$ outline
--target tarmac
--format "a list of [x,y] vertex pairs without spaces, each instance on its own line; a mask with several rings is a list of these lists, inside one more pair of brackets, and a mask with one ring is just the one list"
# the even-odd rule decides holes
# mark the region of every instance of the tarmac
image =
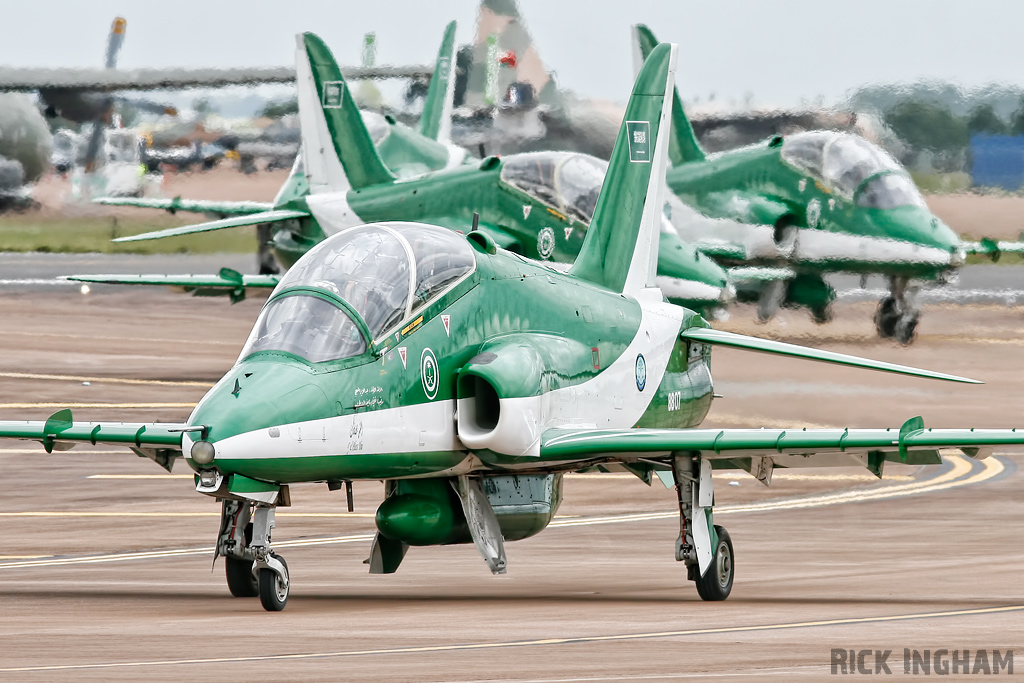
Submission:
[[[509,574],[492,577],[472,546],[413,548],[396,575],[370,576],[365,565],[383,486],[375,481],[355,485],[355,513],[347,513],[344,495],[313,484],[293,487],[293,507],[280,513],[274,542],[288,561],[294,584],[286,611],[267,614],[256,600],[230,597],[219,561],[211,572],[218,506],[195,492],[187,469],[179,464],[172,475],[125,449],[98,446],[47,455],[36,442],[0,442],[4,494],[0,509],[0,679],[27,681],[214,678],[291,680],[568,681],[718,679],[829,680],[832,649],[890,651],[892,675],[903,676],[903,649],[1014,649],[1024,659],[1024,504],[1020,454],[1004,452],[978,462],[951,453],[942,467],[889,466],[881,482],[859,469],[779,472],[769,490],[742,472],[716,477],[716,522],[727,527],[735,544],[737,575],[731,598],[722,603],[703,603],[672,553],[678,526],[673,492],[625,475],[569,475],[558,518],[544,533],[507,546]],[[897,426],[917,414],[930,426],[1024,427],[1024,372],[1020,364],[1024,310],[1012,305],[926,304],[918,340],[908,348],[873,338],[872,302],[840,302],[835,322],[816,327],[803,312],[785,311],[768,325],[755,325],[751,307],[738,307],[718,327],[985,379],[983,386],[955,385],[726,350],[713,353],[717,399],[705,426]],[[262,304],[190,297],[164,289],[42,289],[0,291],[0,419],[39,419],[70,405],[77,419],[178,421],[233,362]]]

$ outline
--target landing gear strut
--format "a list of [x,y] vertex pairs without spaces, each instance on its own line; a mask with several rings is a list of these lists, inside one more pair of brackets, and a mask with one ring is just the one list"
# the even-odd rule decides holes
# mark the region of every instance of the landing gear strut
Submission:
[[874,320],[879,337],[884,338],[893,338],[901,344],[908,345],[916,338],[916,330],[920,315],[920,310],[917,306],[916,299],[919,286],[910,284],[908,278],[895,276],[890,279],[890,288],[891,294],[881,301],[875,314]]
[[731,594],[734,572],[734,551],[728,532],[722,526],[712,525],[713,489],[710,462],[687,456],[676,456],[673,460],[673,468],[680,514],[680,534],[676,541],[676,560],[686,563],[688,578],[696,583],[698,595],[705,601],[723,601]]
[[269,611],[283,611],[288,599],[290,583],[287,565],[283,558],[271,550],[271,532],[275,525],[275,507],[231,499],[222,499],[221,528],[214,557],[225,556],[225,573],[230,593],[236,597],[259,597],[264,608]]

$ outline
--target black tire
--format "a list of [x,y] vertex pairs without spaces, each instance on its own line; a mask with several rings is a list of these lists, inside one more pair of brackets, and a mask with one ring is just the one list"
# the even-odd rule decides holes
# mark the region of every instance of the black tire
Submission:
[[893,337],[902,345],[907,346],[911,344],[916,338],[917,333],[916,330],[918,323],[918,316],[901,317],[895,326]]
[[254,562],[225,555],[225,572],[229,590],[233,597],[248,598],[259,596],[259,586],[257,578],[252,570]]
[[698,577],[695,582],[698,594],[704,601],[724,601],[731,592],[734,576],[734,554],[731,539],[727,531],[722,527],[715,524],[714,528],[718,536],[718,543],[712,558],[711,565],[703,577]]
[[896,332],[896,327],[900,317],[897,308],[897,301],[892,297],[887,297],[880,302],[874,317],[877,332],[880,338],[892,338]]
[[290,592],[290,576],[287,570],[287,564],[282,556],[276,555],[271,555],[279,560],[285,567],[285,572],[289,577],[287,585],[281,586],[276,572],[270,569],[263,568],[258,571],[259,595],[262,606],[268,611],[282,611],[286,606]]
[[811,309],[811,317],[813,322],[820,325],[832,322],[834,318],[834,312],[831,304],[819,307],[815,307]]

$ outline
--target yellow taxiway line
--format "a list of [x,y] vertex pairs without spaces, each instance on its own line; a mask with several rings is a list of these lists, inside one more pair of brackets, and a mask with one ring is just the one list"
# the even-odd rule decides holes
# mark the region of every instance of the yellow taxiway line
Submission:
[[[971,476],[972,464],[965,456],[948,456],[953,466],[939,475],[910,483],[889,485],[856,490],[772,500],[756,503],[716,506],[715,515],[820,507],[846,503],[879,500],[944,490],[983,482],[1005,471],[1005,464],[993,457],[984,460],[982,470]],[[0,562],[0,570],[168,558],[212,553],[215,548],[211,547],[189,548],[56,558],[52,557],[14,562]],[[678,512],[656,512],[567,518],[557,518],[549,524],[549,528],[559,528],[668,519],[676,519]],[[0,517],[70,517],[74,516],[125,517],[213,516],[218,513],[103,512],[51,511],[0,513]],[[372,532],[335,537],[302,539],[275,543],[275,547],[284,548],[340,544],[373,540]],[[298,513],[280,512],[277,516],[312,517],[346,517],[364,515],[371,517],[371,513]]]
[[193,381],[151,380],[124,378],[80,376],[9,372],[0,372],[0,378],[19,379],[64,381],[137,385],[170,386],[186,386],[206,388],[212,387],[213,383]]
[[906,622],[917,620],[1001,614],[1024,611],[1024,604],[1006,606],[873,616],[707,628],[532,639],[352,650],[183,659],[111,662],[0,668],[0,673],[132,668],[205,664],[229,664],[246,662],[289,661],[331,658],[402,655],[406,654],[488,650],[496,649],[629,641],[688,637],[695,636],[766,632],[811,628]]

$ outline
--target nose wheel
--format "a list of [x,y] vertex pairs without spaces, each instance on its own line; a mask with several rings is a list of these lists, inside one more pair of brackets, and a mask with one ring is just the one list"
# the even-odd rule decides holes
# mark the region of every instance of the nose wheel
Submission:
[[910,284],[906,278],[894,277],[890,281],[891,295],[881,300],[874,317],[877,332],[880,338],[891,338],[905,346],[911,344],[916,337],[920,311],[916,304],[916,298],[918,287]]
[[282,556],[273,553],[266,559],[269,566],[258,569],[258,584],[260,601],[266,611],[280,611],[284,609],[288,600],[290,589],[290,582],[287,564]]

